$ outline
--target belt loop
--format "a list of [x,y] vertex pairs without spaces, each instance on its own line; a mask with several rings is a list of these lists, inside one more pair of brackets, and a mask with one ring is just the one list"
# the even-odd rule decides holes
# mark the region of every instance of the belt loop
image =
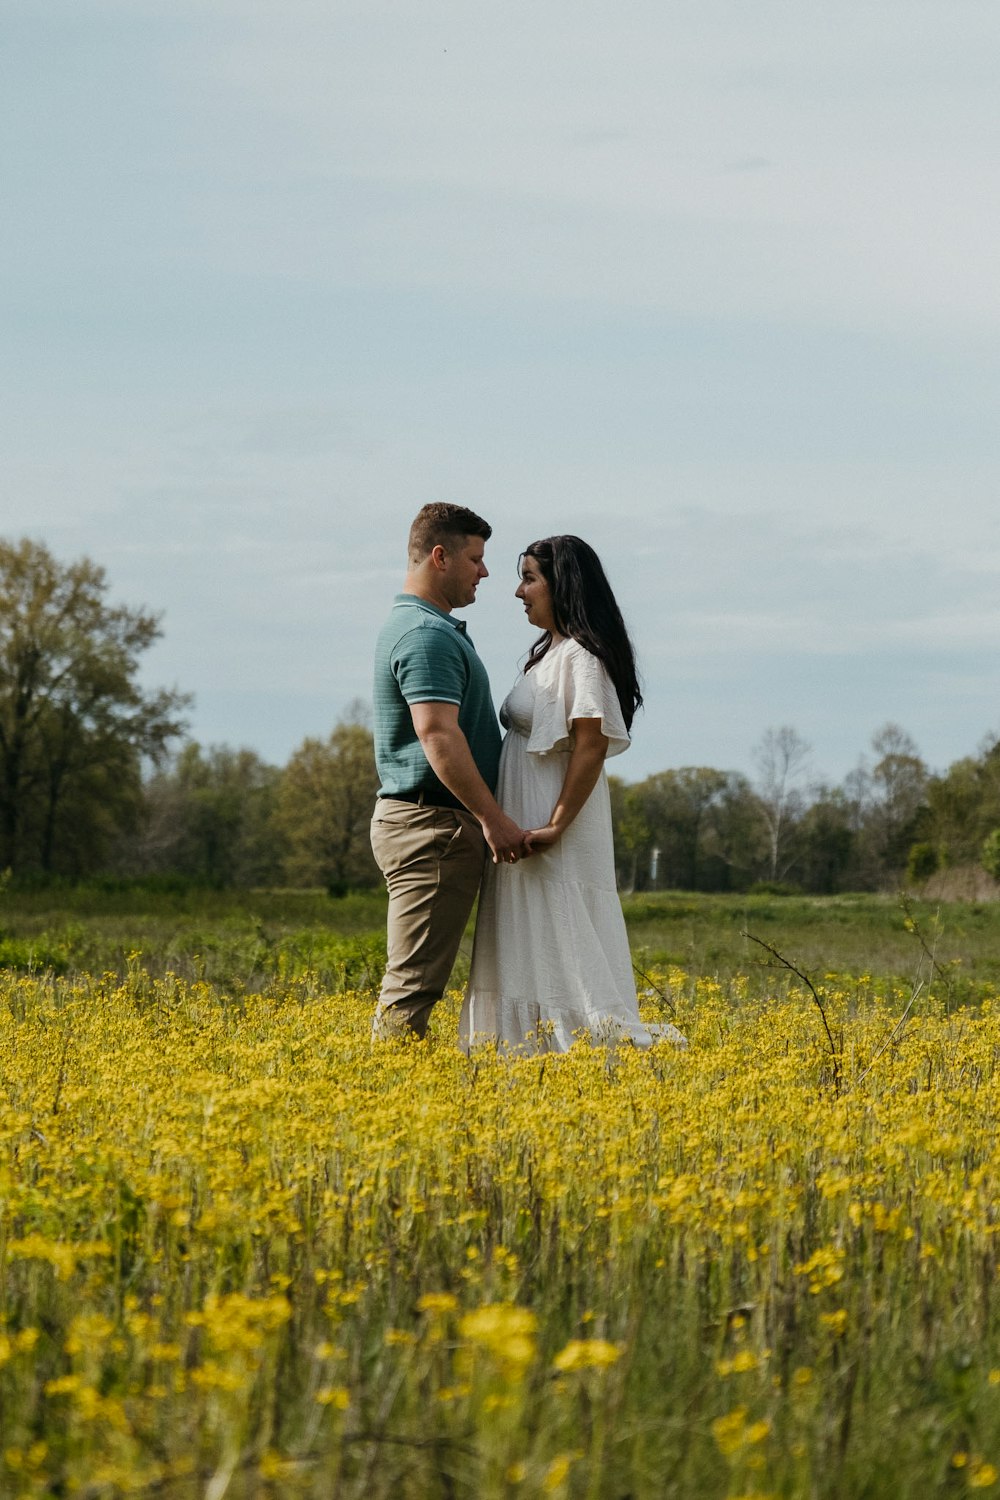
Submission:
[[425,804],[425,793],[423,789],[421,789],[418,795],[416,805],[421,808],[423,808]]

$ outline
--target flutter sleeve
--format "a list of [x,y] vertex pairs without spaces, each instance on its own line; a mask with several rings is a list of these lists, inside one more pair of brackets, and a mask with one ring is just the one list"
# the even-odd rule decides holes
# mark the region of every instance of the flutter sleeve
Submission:
[[607,757],[618,755],[629,747],[630,741],[615,688],[606,669],[597,657],[576,641],[571,640],[562,645],[551,649],[534,670],[539,674],[531,730],[527,746],[528,753],[544,754],[553,751],[569,751],[572,747],[572,721],[577,718],[600,719],[602,732],[608,739]]

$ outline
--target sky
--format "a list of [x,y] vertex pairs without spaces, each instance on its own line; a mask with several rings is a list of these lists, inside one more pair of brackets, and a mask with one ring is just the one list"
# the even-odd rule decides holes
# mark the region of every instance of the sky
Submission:
[[535,537],[571,530],[598,549],[634,636],[647,700],[618,773],[630,780],[684,764],[752,772],[765,730],[789,724],[811,745],[814,778],[841,781],[888,720],[904,727],[931,768],[940,771],[1000,730],[1000,90],[1000,9],[994,0],[627,0],[202,0],[0,0],[0,537],[36,537],[66,563],[86,554],[106,570],[110,599],[161,613],[163,635],[143,661],[143,681],[193,693],[189,732],[204,745],[248,746],[278,765],[308,736],[325,737],[355,699],[369,699],[372,640],[404,576],[408,523],[427,500],[466,503],[493,523],[486,580],[466,618],[500,703],[533,637],[514,596],[517,554]]

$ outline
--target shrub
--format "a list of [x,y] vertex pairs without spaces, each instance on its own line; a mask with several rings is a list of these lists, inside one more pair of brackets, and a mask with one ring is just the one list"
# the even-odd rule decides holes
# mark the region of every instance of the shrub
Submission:
[[980,862],[983,868],[995,879],[1000,879],[1000,828],[994,828],[984,841],[981,849]]
[[939,869],[941,861],[939,850],[935,844],[925,841],[913,844],[910,849],[907,864],[907,876],[911,882],[920,883],[928,879]]

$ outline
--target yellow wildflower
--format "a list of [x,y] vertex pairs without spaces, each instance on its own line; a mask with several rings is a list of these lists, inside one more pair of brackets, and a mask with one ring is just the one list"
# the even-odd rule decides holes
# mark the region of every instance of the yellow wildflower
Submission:
[[622,1351],[619,1346],[602,1339],[595,1338],[584,1340],[572,1340],[553,1358],[553,1367],[562,1373],[587,1369],[606,1369],[620,1359]]

